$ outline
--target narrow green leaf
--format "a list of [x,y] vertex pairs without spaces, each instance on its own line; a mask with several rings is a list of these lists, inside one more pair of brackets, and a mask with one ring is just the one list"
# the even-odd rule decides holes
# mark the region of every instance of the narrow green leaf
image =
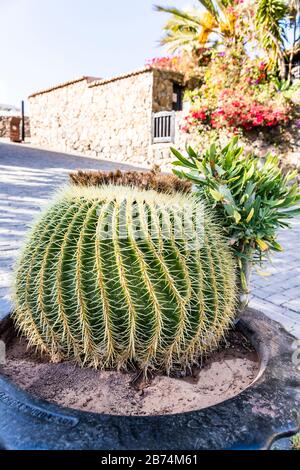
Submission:
[[269,247],[269,245],[264,241],[260,239],[256,239],[256,242],[261,250],[263,251],[267,251]]
[[171,147],[171,150],[172,152],[176,157],[183,165],[183,166],[194,169],[195,167],[196,166],[192,163],[186,158],[178,151],[175,148]]
[[216,201],[220,201],[224,199],[224,196],[219,192],[213,189],[210,189],[209,191],[212,196]]
[[236,223],[238,224],[240,222],[241,218],[241,217],[240,213],[236,210],[234,210],[233,215]]
[[254,211],[255,213],[253,206],[249,213],[246,219],[246,221],[248,224],[251,220],[254,214]]

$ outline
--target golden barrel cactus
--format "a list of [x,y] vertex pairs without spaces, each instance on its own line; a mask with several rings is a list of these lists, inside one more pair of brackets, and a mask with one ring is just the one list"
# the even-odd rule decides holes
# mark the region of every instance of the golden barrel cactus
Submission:
[[14,320],[20,332],[28,338],[30,344],[50,354],[53,361],[65,358],[74,359],[84,365],[105,368],[125,368],[129,366],[145,370],[150,368],[168,371],[174,368],[184,369],[198,362],[201,355],[216,347],[231,323],[235,307],[235,267],[233,258],[210,214],[205,210],[201,202],[192,194],[166,194],[130,187],[109,185],[97,187],[69,186],[58,194],[33,227],[17,266],[15,288],[15,305]]

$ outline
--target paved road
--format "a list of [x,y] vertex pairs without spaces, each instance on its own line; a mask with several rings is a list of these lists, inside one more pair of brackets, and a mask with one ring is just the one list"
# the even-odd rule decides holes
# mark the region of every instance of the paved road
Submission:
[[252,289],[253,297],[250,303],[252,307],[262,311],[275,320],[283,324],[286,329],[300,339],[300,216],[292,221],[292,230],[282,230],[279,235],[278,240],[284,248],[283,253],[278,253],[272,258],[271,262],[265,265],[260,271],[266,272],[268,276],[263,276],[254,274],[252,281]]
[[12,274],[12,268],[24,236],[34,217],[56,189],[68,180],[68,175],[70,171],[78,169],[95,169],[110,170],[118,168],[123,169],[133,169],[132,166],[69,155],[29,148],[22,146],[0,143],[0,319],[9,312],[11,307],[10,298],[10,290]]
[[[10,303],[9,288],[11,284],[12,267],[23,238],[32,219],[46,202],[55,189],[67,180],[69,171],[76,169],[97,169],[110,170],[116,168],[126,169],[133,168],[127,165],[39,150],[16,145],[12,145],[0,143],[0,318],[10,311]],[[293,223],[293,230],[280,232],[280,240],[285,248],[285,252],[274,257],[273,264],[265,268],[271,276],[266,277],[254,276],[253,283],[254,287],[251,305],[263,311],[268,315],[281,323],[290,331],[300,338],[300,218]]]

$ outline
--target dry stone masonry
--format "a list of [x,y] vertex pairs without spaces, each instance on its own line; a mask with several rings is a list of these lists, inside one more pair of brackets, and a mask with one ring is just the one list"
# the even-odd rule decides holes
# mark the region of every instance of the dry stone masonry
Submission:
[[[1,116],[0,114],[0,138],[9,138],[10,136],[10,123],[14,116],[8,115],[10,116],[5,115]],[[29,118],[27,115],[25,118],[25,137],[30,137],[30,129]]]
[[175,137],[173,143],[157,144],[152,144],[152,113],[162,111],[172,111],[174,98],[174,83],[183,87],[183,77],[180,73],[158,70],[147,67],[138,71],[106,80],[96,79],[92,77],[84,77],[31,95],[30,100],[31,136],[32,144],[46,148],[66,152],[77,152],[104,160],[126,162],[147,167],[151,166],[155,163],[165,167],[173,160],[170,154],[170,145],[174,145],[183,150],[185,142],[185,136],[180,130],[182,111],[175,112]]

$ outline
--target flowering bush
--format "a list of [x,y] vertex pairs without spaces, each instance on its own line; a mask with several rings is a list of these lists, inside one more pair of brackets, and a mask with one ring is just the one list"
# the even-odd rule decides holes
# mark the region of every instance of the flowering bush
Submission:
[[199,126],[209,126],[214,129],[219,129],[223,127],[228,127],[234,130],[242,129],[248,131],[254,128],[267,126],[270,127],[286,123],[289,119],[289,107],[283,103],[279,103],[279,100],[262,103],[257,100],[253,95],[248,96],[231,89],[223,89],[220,93],[216,107],[210,108],[206,106],[201,106],[197,109],[193,109],[186,118],[186,124],[183,128],[183,131],[190,132],[192,128]]
[[215,52],[205,74],[204,81],[200,88],[187,93],[186,97],[190,99],[191,105],[191,110],[185,121],[182,130],[186,132],[191,132],[195,130],[201,133],[208,130],[225,128],[235,133],[251,130],[255,128],[272,127],[288,123],[291,110],[291,105],[285,94],[280,91],[275,85],[265,63],[261,61],[248,58],[237,48]]
[[196,58],[188,55],[189,54],[183,54],[179,55],[158,57],[153,58],[146,61],[146,66],[168,71],[172,71],[182,73],[187,79],[191,76],[199,75],[198,74],[199,71],[198,58],[196,62]]
[[168,71],[172,71],[182,73],[186,79],[193,78],[197,77],[202,79],[207,68],[210,64],[214,53],[212,49],[205,47],[199,47],[191,53],[184,51],[179,54],[152,58],[147,60],[145,65],[151,67]]
[[168,70],[176,71],[180,71],[181,67],[181,57],[179,56],[165,56],[163,57],[157,57],[147,60],[146,65],[151,67]]
[[211,123],[212,127],[219,128],[223,126],[228,126],[236,128],[241,127],[246,130],[250,130],[256,127],[269,126],[267,127],[275,126],[281,123],[286,123],[288,119],[288,108],[283,106],[280,109],[278,102],[274,101],[263,103],[261,103],[251,96],[243,95],[238,95],[234,90],[223,90],[220,96],[220,105],[211,115]]

